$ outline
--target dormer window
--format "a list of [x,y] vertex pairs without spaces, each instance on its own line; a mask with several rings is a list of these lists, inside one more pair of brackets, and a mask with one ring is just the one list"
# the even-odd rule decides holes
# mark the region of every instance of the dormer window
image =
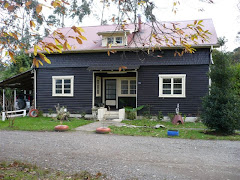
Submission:
[[102,46],[110,46],[108,45],[115,46],[127,46],[128,36],[131,33],[130,30],[120,30],[118,31],[112,31],[98,32],[97,34],[102,36]]

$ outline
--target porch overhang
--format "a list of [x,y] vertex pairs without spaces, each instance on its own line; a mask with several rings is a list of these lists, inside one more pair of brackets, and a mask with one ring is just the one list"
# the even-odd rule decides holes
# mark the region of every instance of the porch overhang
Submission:
[[[87,70],[92,71],[119,71],[119,67],[123,67],[120,65],[111,65],[113,66],[109,65],[105,65],[107,66],[89,66],[87,69]],[[125,65],[126,69],[124,69],[125,71],[128,70],[136,70],[140,68],[140,66],[138,65]]]
[[22,73],[9,78],[0,82],[0,88],[4,89],[5,88],[19,89],[28,90],[33,90],[33,80],[34,82],[33,78],[34,74],[33,76],[32,70],[28,70],[28,71]]

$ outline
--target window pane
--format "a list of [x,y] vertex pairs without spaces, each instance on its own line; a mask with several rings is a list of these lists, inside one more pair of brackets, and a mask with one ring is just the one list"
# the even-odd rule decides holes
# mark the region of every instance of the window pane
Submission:
[[56,80],[56,84],[62,84],[62,80],[58,79]]
[[69,79],[65,79],[64,81],[65,85],[66,83],[70,84],[71,82],[71,80]]
[[174,84],[174,89],[178,88],[181,89],[182,88],[182,84]]
[[182,78],[174,78],[174,83],[182,83]]
[[62,90],[60,90],[56,89],[56,94],[62,94]]
[[70,88],[70,85],[64,85],[64,88]]
[[171,94],[171,90],[163,90],[163,94]]
[[182,90],[175,90],[174,89],[173,94],[182,94]]
[[128,90],[121,90],[121,94],[128,94]]
[[128,85],[128,80],[122,80],[121,83],[122,84]]
[[114,39],[113,41],[113,39],[115,38],[111,37],[108,37],[107,42],[109,44],[113,44]]
[[61,89],[62,87],[62,85],[56,85],[56,89],[59,88]]
[[130,90],[130,94],[136,94],[136,90]]
[[116,43],[118,44],[122,44],[122,37],[116,37]]
[[171,84],[163,84],[163,88],[166,89],[171,89]]
[[171,83],[171,79],[163,79],[163,83]]
[[66,90],[65,88],[64,93],[66,94],[70,94],[71,92],[71,90]]

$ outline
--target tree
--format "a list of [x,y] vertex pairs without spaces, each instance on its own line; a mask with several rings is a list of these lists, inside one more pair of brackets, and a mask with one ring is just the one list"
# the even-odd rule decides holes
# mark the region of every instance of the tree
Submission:
[[230,66],[230,62],[229,55],[227,55],[223,52],[218,51],[214,51],[213,55],[213,59],[214,63],[211,67],[211,71],[210,71],[209,75],[212,81],[210,89],[210,93],[203,98],[203,102],[202,119],[203,123],[209,128],[217,132],[225,134],[233,134],[235,129],[240,128],[240,121],[239,117],[240,103],[233,88],[234,84],[233,80],[234,76],[234,72],[232,70]]
[[[32,60],[29,56],[22,51],[21,51],[14,57],[16,62],[14,63],[8,63],[11,64],[6,67],[3,66],[4,71],[1,72],[0,80],[3,80],[15,75],[22,73],[30,69],[31,68]],[[0,68],[1,70],[1,65]]]
[[[64,26],[64,18],[77,18],[78,21],[82,21],[83,17],[90,14],[91,4],[94,0],[53,0],[50,5],[47,0],[0,0],[0,22],[3,26],[0,27],[0,50],[5,50],[13,62],[15,62],[14,56],[14,52],[20,49],[28,49],[30,45],[34,45],[34,53],[33,64],[37,67],[42,64],[42,60],[48,63],[52,63],[41,51],[48,53],[56,52],[60,53],[65,50],[71,50],[71,47],[68,43],[67,38],[74,38],[79,44],[83,43],[82,40],[87,40],[81,33],[85,31],[80,27],[72,26],[72,29],[80,36],[76,37],[71,37],[54,30],[52,37],[56,43],[48,43],[41,41],[42,36],[40,32],[45,32],[46,35],[52,32],[52,24],[61,22]],[[166,27],[165,23],[159,22],[153,12],[155,5],[153,0],[103,0],[103,7],[108,6],[112,6],[117,7],[116,17],[109,18],[115,23],[115,19],[120,27],[123,31],[128,23],[132,23],[137,24],[137,14],[140,13],[148,20],[152,30],[149,37],[149,41],[155,40],[156,43],[150,46],[149,50],[159,47],[163,44],[170,46],[174,46],[179,43],[182,47],[182,53],[177,53],[181,55],[185,52],[193,53],[195,49],[191,47],[190,42],[197,44],[197,40],[208,41],[209,31],[203,28],[202,20],[189,24],[185,27],[181,27],[176,23],[172,23],[171,27]],[[44,10],[49,11],[53,10],[53,14],[49,17],[45,17]],[[179,6],[179,1],[174,1],[173,7]],[[212,3],[212,0],[205,0],[209,3]],[[184,33],[190,29],[190,33],[186,34],[186,33]],[[102,18],[102,22],[104,22],[103,17]],[[168,32],[164,31],[165,28]],[[21,29],[19,32],[19,26]],[[173,8],[173,11],[176,12]]]

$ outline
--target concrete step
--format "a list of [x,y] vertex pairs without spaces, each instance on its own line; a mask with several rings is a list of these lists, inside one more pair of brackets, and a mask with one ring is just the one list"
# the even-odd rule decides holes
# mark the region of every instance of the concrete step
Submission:
[[119,112],[117,111],[107,111],[105,114],[105,118],[108,119],[118,119],[119,117]]

